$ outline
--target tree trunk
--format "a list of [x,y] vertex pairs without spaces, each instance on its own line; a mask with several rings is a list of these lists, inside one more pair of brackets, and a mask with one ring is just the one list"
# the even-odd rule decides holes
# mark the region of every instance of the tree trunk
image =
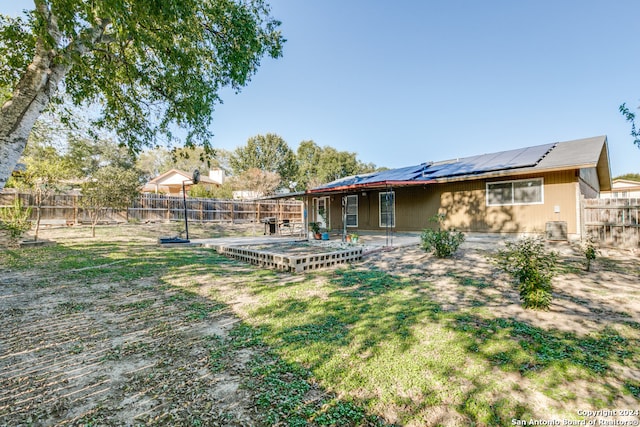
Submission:
[[37,241],[38,239],[39,232],[41,219],[41,212],[42,208],[41,207],[41,203],[38,203],[36,210],[36,222],[34,234],[34,241]]
[[11,98],[0,107],[0,191],[4,188],[8,179],[11,175],[26,146],[28,137],[36,121],[49,103],[57,88],[58,84],[70,68],[69,65],[53,65],[54,51],[38,47],[35,57],[18,83]]
[[58,89],[58,85],[69,71],[75,59],[84,55],[103,36],[105,29],[111,22],[107,19],[98,19],[95,27],[89,28],[82,32],[66,46],[62,47],[63,36],[58,27],[57,18],[51,11],[45,0],[34,0],[38,16],[46,22],[46,36],[39,34],[33,60],[27,68],[14,89],[12,97],[0,107],[0,191],[4,188],[26,146],[28,137],[36,121],[47,106]]
[[91,228],[92,238],[95,238],[95,229],[97,224],[100,217],[100,212],[99,208],[94,208],[91,212],[90,216],[91,222]]

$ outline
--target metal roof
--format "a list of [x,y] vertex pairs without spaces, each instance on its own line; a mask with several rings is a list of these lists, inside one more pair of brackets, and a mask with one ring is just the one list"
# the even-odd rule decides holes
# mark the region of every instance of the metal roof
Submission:
[[438,162],[432,162],[390,170],[346,177],[309,190],[310,193],[331,192],[344,190],[387,186],[391,185],[400,186],[453,181],[486,177],[574,168],[596,167],[603,191],[610,187],[610,177],[606,139],[606,135],[592,138],[546,144]]

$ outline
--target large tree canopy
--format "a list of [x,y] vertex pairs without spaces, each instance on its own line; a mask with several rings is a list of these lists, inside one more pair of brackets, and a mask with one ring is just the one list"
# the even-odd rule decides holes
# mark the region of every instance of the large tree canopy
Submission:
[[295,180],[297,173],[297,164],[295,154],[284,140],[283,138],[275,134],[268,133],[265,135],[259,135],[249,138],[246,145],[236,148],[231,155],[229,162],[233,170],[234,174],[239,175],[248,170],[254,168],[267,172],[278,173],[287,188],[290,181]]
[[302,141],[297,150],[298,168],[299,172],[297,181],[299,189],[312,188],[337,179],[352,175],[370,172],[376,170],[375,164],[359,162],[355,153],[344,151],[339,151],[332,147],[328,146],[320,147],[312,141]]
[[622,175],[614,177],[614,179],[627,180],[640,182],[640,174],[638,173],[627,173]]
[[222,87],[229,86],[238,90],[248,82],[265,55],[280,57],[284,40],[278,30],[279,22],[271,17],[268,5],[261,0],[34,0],[35,10],[29,12],[26,20],[0,16],[0,103],[0,189],[2,189],[24,149],[34,123],[55,97],[59,86],[64,83],[64,91],[76,105],[98,105],[101,109],[95,125],[114,130],[133,152],[154,143],[159,134],[173,140],[172,129],[185,128],[185,144],[189,146],[201,144],[209,151],[211,115]]

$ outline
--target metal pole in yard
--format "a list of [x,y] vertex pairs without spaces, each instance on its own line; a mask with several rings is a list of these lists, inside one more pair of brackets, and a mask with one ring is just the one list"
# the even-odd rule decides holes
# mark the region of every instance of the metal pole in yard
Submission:
[[187,208],[186,198],[185,183],[187,181],[182,181],[183,202],[184,210],[185,229],[186,235],[186,240],[189,241],[188,221],[187,216],[188,213]]

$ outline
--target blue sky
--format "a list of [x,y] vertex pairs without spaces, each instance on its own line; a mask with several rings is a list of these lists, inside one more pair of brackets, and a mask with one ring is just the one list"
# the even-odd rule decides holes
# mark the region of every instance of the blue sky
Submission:
[[[230,150],[245,143],[249,137],[269,132],[281,135],[294,150],[303,139],[357,153],[360,160],[382,166],[393,167],[607,134],[613,176],[628,172],[640,173],[640,149],[633,145],[629,125],[617,110],[624,101],[635,110],[640,104],[640,48],[638,28],[640,0],[493,1],[455,0],[424,1],[326,0],[271,0],[272,15],[282,21],[282,32],[287,41],[282,59],[265,59],[249,85],[237,94],[229,90],[222,93],[224,104],[217,106],[213,122],[214,146]],[[2,0],[0,13],[15,14],[19,9],[32,7],[32,1],[11,2]]]

